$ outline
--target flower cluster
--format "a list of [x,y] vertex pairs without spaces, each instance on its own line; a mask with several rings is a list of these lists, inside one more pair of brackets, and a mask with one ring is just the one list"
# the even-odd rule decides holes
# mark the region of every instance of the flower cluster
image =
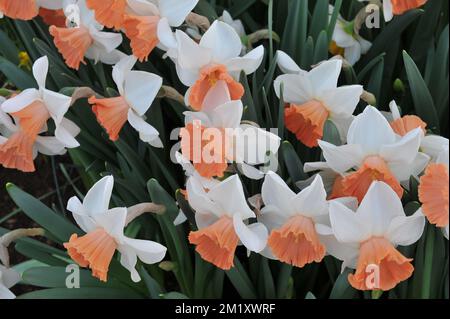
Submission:
[[[184,97],[184,126],[180,132],[181,151],[175,154],[187,177],[184,198],[195,213],[187,240],[204,260],[226,271],[234,267],[237,246],[244,246],[247,251],[300,268],[312,263],[320,263],[329,254],[342,262],[342,269],[354,269],[347,279],[355,289],[389,291],[413,275],[414,269],[411,259],[400,252],[397,246],[410,246],[422,237],[426,221],[442,229],[447,240],[449,235],[449,141],[443,137],[431,134],[423,120],[415,115],[402,116],[395,100],[389,105],[391,112],[381,112],[374,106],[365,104],[361,112],[356,112],[365,93],[363,85],[338,86],[344,64],[354,65],[370,48],[371,44],[356,32],[353,24],[339,14],[329,50],[335,57],[303,71],[286,52],[278,51],[276,57],[278,66],[283,73],[274,80],[273,89],[284,108],[281,116],[286,130],[293,134],[302,145],[322,151],[321,161],[305,163],[304,169],[311,177],[298,183],[299,193],[294,192],[271,164],[281,145],[281,137],[249,121],[243,121],[245,88],[240,79],[257,71],[266,55],[263,45],[250,49],[242,43],[245,32],[242,23],[233,20],[228,12],[210,25],[198,23],[187,28],[180,28],[186,20],[199,19],[192,11],[199,0],[30,0],[24,1],[0,0],[0,12],[10,18],[28,20],[40,15],[49,26],[49,32],[57,49],[68,67],[77,70],[88,60],[112,65],[112,75],[118,95],[105,97],[93,91],[86,97],[99,124],[106,132],[111,141],[117,141],[127,122],[138,132],[141,141],[157,148],[165,147],[157,129],[147,122],[147,114],[163,86],[164,78],[134,66],[149,59],[155,48],[164,51],[163,57],[173,63],[180,82],[187,88]],[[80,147],[77,137],[81,130],[68,116],[77,97],[70,97],[45,88],[50,59],[45,55],[34,62],[32,70],[37,86],[0,99],[0,165],[26,172],[35,172],[34,160],[38,154],[63,155],[68,149]],[[71,259],[79,265],[91,269],[94,277],[107,282],[109,268],[116,250],[120,253],[120,264],[130,272],[133,282],[142,280],[136,268],[138,260],[148,264],[160,263],[165,257],[167,248],[154,241],[125,237],[124,228],[143,212],[162,213],[164,208],[147,202],[133,207],[109,208],[114,182],[112,175],[99,180],[81,200],[73,196],[66,206],[84,234],[74,234],[63,243]],[[419,182],[418,194],[422,207],[412,215],[405,213],[401,200],[408,190],[411,176]],[[386,20],[422,5],[427,1],[383,0]],[[8,289],[20,280],[16,273],[0,265],[0,298],[14,297]],[[262,182],[258,205],[249,197],[241,181],[247,178]],[[329,122],[337,128],[339,141],[325,141],[325,127]],[[124,37],[129,39],[132,56],[119,51]],[[368,282],[371,266],[378,271],[378,281]],[[182,211],[175,224],[187,220]],[[330,20],[335,8],[330,8]]]

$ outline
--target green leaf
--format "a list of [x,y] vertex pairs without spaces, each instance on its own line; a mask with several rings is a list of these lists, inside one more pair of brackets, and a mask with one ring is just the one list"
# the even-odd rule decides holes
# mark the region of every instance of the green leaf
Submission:
[[253,285],[245,270],[240,262],[235,256],[234,267],[229,270],[225,272],[227,276],[241,297],[245,299],[256,299],[257,297],[255,293],[256,290]]
[[303,169],[303,164],[301,160],[295,151],[292,145],[287,141],[286,141],[281,144],[281,151],[283,155],[284,161],[289,174],[294,184],[299,181],[306,180],[308,176]]
[[370,50],[365,57],[361,60],[360,65],[366,65],[370,61],[382,53],[388,51],[392,43],[399,39],[405,29],[415,21],[423,12],[423,11],[419,9],[415,9],[408,12],[402,15],[397,17],[390,22],[376,38]]
[[30,88],[36,88],[37,84],[31,75],[20,68],[16,65],[12,63],[4,58],[0,56],[0,72],[4,74],[8,80],[15,85],[18,89],[24,90]]
[[143,296],[134,292],[130,290],[126,290],[113,288],[103,288],[93,287],[85,288],[84,287],[75,289],[59,288],[46,289],[32,292],[24,294],[18,297],[18,299],[142,299]]
[[141,267],[141,269],[140,273],[146,285],[151,298],[154,299],[160,299],[162,294],[163,294],[163,290],[155,279],[153,279],[144,267]]
[[311,23],[309,35],[318,41],[320,33],[324,32],[328,43],[328,35],[326,31],[327,29],[329,17],[329,0],[315,0],[316,4],[314,10]]
[[323,136],[322,140],[323,140],[334,145],[338,146],[342,145],[342,143],[340,135],[338,130],[336,126],[331,120],[327,120],[324,127]]
[[289,10],[287,20],[285,25],[284,34],[282,38],[281,45],[282,50],[285,52],[296,61],[300,61],[301,49],[304,45],[306,41],[307,36],[308,16],[308,0],[289,0]]
[[17,65],[19,64],[19,51],[15,44],[8,36],[3,30],[0,30],[0,52],[3,56],[5,58],[11,62],[12,64]]
[[[48,288],[66,288],[66,278],[73,272],[66,272],[66,267],[37,267],[25,271],[22,277],[24,283],[35,286],[39,287]],[[80,287],[86,288],[87,287],[104,287],[111,284],[111,281],[107,284],[102,282],[98,279],[94,278],[89,270],[79,269],[80,279]]]
[[58,214],[46,206],[37,199],[12,184],[7,184],[6,188],[9,194],[18,207],[22,209],[26,215],[57,238],[62,242],[67,241],[73,233],[82,234],[81,230],[72,224],[69,220]]
[[432,97],[421,74],[416,65],[406,51],[403,52],[403,57],[408,79],[415,107],[417,114],[427,123],[429,128],[433,130],[434,132],[439,133],[440,127],[438,116],[436,111]]
[[349,275],[351,271],[347,268],[337,279],[335,284],[333,287],[329,298],[332,299],[352,299],[356,297],[358,293],[357,292],[353,287],[351,287],[348,281],[348,275]]

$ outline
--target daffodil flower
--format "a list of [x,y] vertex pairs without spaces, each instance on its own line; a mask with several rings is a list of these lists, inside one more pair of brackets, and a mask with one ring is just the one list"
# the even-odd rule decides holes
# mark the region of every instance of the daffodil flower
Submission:
[[[116,49],[122,42],[122,35],[119,33],[103,32],[103,26],[96,22],[94,17],[94,13],[86,7],[85,0],[67,0],[66,5],[66,9],[70,6],[75,6],[79,9],[73,14],[79,15],[79,21],[71,21],[76,24],[65,27],[50,26],[49,30],[54,39],[54,44],[63,57],[67,65],[72,68],[78,70],[81,63],[86,64],[84,57],[94,60],[97,64],[98,60],[106,64],[115,64],[125,55]],[[72,9],[66,12],[72,14]]]
[[222,269],[227,270],[231,269],[234,265],[234,257],[236,249],[239,244],[243,244],[248,250],[258,253],[265,248],[268,234],[265,226],[260,223],[255,223],[248,226],[244,221],[256,217],[254,213],[248,206],[245,197],[242,185],[237,175],[233,175],[210,189],[207,193],[202,185],[194,178],[189,179],[187,185],[187,197],[190,205],[195,211],[195,220],[199,231],[192,231],[189,235],[189,239],[190,243],[196,246],[196,250],[203,259]]
[[[390,185],[401,199],[403,193],[403,189],[400,183],[408,181],[411,176],[418,176],[426,166],[431,158],[425,154],[418,151],[423,134],[421,129],[417,128],[402,137],[397,136],[386,119],[375,107],[368,106],[363,113],[357,116],[350,127],[347,138],[348,145],[336,146],[324,141],[319,141],[319,145],[323,151],[323,155],[329,167],[344,176],[340,183],[340,192],[346,196],[357,197],[361,202],[373,181],[382,181]],[[349,171],[353,169],[357,171]]]
[[449,147],[448,146],[443,146],[441,151],[437,157],[436,162],[429,165],[425,171],[425,174],[420,178],[419,193],[419,198],[423,206],[422,205],[423,212],[431,224],[433,224],[443,229],[445,237],[449,240]]
[[[185,112],[185,127],[181,132],[181,143],[182,153],[185,158],[193,162],[194,167],[201,176],[208,179],[215,177],[223,177],[229,162],[235,162],[244,168],[243,172],[251,171],[250,167],[265,163],[267,152],[277,153],[280,143],[280,138],[276,135],[254,126],[241,123],[243,112],[243,105],[241,101],[231,101],[226,84],[223,81],[210,90],[203,105],[204,111],[200,112]],[[224,92],[221,102],[217,102],[221,99],[213,92]],[[254,174],[249,174],[248,178],[254,178]]]
[[[28,89],[16,96],[4,101],[1,107],[2,111],[12,116],[18,125],[14,125],[11,119],[3,115],[3,124],[9,132],[7,140],[0,145],[0,162],[6,167],[19,169],[26,172],[31,172],[35,170],[33,160],[36,155],[36,150],[46,154],[60,154],[64,152],[64,148],[77,148],[79,144],[74,137],[79,134],[79,128],[71,121],[64,117],[71,104],[71,98],[61,94],[46,89],[45,84],[48,71],[48,58],[45,56],[35,61],[33,68],[33,74],[38,85],[38,89]],[[47,131],[47,122],[51,118],[55,124],[55,139],[38,136],[42,133]],[[36,142],[37,148],[34,148]]]
[[296,135],[297,139],[310,148],[318,145],[318,141],[323,137],[323,133],[325,122],[329,119],[336,125],[343,141],[345,141],[345,137],[349,126],[353,119],[353,114],[363,92],[363,87],[359,85],[355,85],[339,87],[337,85],[343,61],[337,60],[326,61],[314,68],[309,73],[295,68],[295,64],[291,59],[287,59],[285,55],[279,52],[278,57],[279,64],[283,65],[283,69],[297,72],[279,76],[274,83],[275,90],[278,97],[281,98],[281,87],[283,87],[283,98],[284,102],[290,104],[285,110],[285,124],[287,129]]
[[107,281],[108,270],[111,261],[116,250],[120,252],[120,263],[131,273],[131,277],[134,282],[139,282],[141,279],[135,267],[138,259],[147,264],[153,264],[161,261],[166,253],[166,248],[158,243],[152,241],[129,238],[124,235],[124,229],[127,223],[127,208],[121,207],[109,209],[109,205],[114,183],[113,176],[106,176],[97,182],[88,192],[82,202],[76,197],[72,197],[68,202],[67,209],[72,213],[75,220],[86,235],[79,237],[74,233],[64,245],[73,260],[83,267],[89,267],[92,271],[93,276],[98,278],[102,281]]
[[4,15],[13,19],[30,20],[37,16],[39,12],[39,8],[42,8],[54,10],[61,9],[63,5],[63,0],[5,0],[0,0],[0,19]]
[[[358,34],[356,34],[353,27],[353,23],[347,21],[339,14],[338,17],[334,31],[333,30],[332,42],[330,46],[330,52],[335,55],[341,55],[352,65],[356,64],[360,59],[362,55],[367,53],[370,49],[372,45],[371,43],[363,38]],[[331,4],[329,8],[330,16],[330,20],[335,8]]]
[[240,37],[232,27],[225,23],[220,21],[215,21],[203,36],[199,43],[194,42],[186,33],[179,30],[176,31],[175,38],[170,41],[166,39],[164,43],[173,42],[165,45],[169,47],[177,46],[169,51],[169,56],[175,60],[177,73],[182,83],[189,87],[186,97],[187,103],[195,110],[201,110],[205,98],[210,89],[216,86],[220,81],[227,85],[232,100],[240,100],[244,93],[244,88],[238,81],[241,71],[248,75],[254,72],[260,66],[264,53],[263,45],[258,47],[241,58],[240,55],[242,47],[242,43]]
[[17,284],[21,279],[20,274],[15,271],[15,270],[8,268],[5,267],[0,264],[0,300],[3,299],[15,299],[16,296],[10,291],[10,288]]
[[[37,157],[38,153],[50,156],[58,155],[62,155],[66,153],[66,148],[64,144],[59,141],[55,136],[44,136],[38,135],[31,151],[31,162],[28,157],[26,162],[23,159],[24,154],[16,153],[10,153],[11,157],[0,162],[5,167],[18,169],[24,171],[30,170],[34,170],[33,160]],[[0,96],[0,148],[1,150],[3,144],[7,143],[9,138],[20,131],[20,123],[15,124],[12,118],[1,110],[1,105],[4,99]],[[74,124],[72,133],[74,136],[78,134],[79,130]],[[3,151],[0,150],[0,156],[4,156]],[[26,153],[30,152],[28,149]]]
[[[187,0],[183,1],[173,0],[127,0],[127,5],[123,17],[122,27],[126,35],[131,40],[130,44],[134,55],[142,62],[147,60],[150,54],[156,46],[160,46],[164,50],[166,50],[164,46],[160,44],[159,35],[168,36],[163,32],[167,31],[171,32],[171,27],[178,27],[183,23],[187,16],[197,4],[199,0]],[[103,1],[95,0],[89,0],[88,3],[92,3],[92,7],[96,12],[103,12],[101,21],[105,20],[111,23],[112,19],[107,19],[107,11],[117,16],[117,12],[112,12],[114,8]],[[101,15],[96,15],[99,19]],[[161,27],[164,31],[159,31]]]
[[389,291],[401,282],[406,280],[412,275],[414,268],[409,259],[401,254],[395,247],[400,246],[410,246],[422,237],[425,224],[425,219],[420,209],[414,215],[407,217],[403,209],[401,201],[389,185],[382,182],[373,182],[356,212],[336,201],[330,203],[330,217],[332,229],[328,230],[335,236],[337,241],[332,245],[327,246],[328,252],[335,257],[344,261],[343,269],[348,268],[356,269],[355,273],[349,275],[348,280],[353,287],[360,290],[376,290]]
[[422,152],[430,156],[434,162],[440,154],[444,148],[449,146],[449,140],[441,136],[431,134],[427,134],[426,127],[427,129],[427,124],[419,117],[415,115],[407,115],[402,117],[398,106],[394,100],[389,105],[391,112],[387,112],[383,113],[390,123],[391,126],[395,133],[400,136],[404,136],[408,133],[417,128],[421,128],[424,134],[422,139],[420,148]]
[[[383,10],[385,21],[388,22],[392,20],[395,15],[401,15],[412,9],[418,8],[424,5],[428,0],[383,0]],[[361,2],[367,1],[369,0],[358,0]]]
[[315,262],[321,262],[326,253],[326,247],[321,241],[321,224],[329,225],[328,208],[327,195],[320,175],[317,175],[311,185],[307,187],[297,194],[292,191],[281,178],[275,173],[271,172],[266,175],[262,188],[262,199],[265,205],[257,219],[261,222],[269,229],[270,233],[268,240],[268,246],[271,252],[278,260],[301,268],[308,264]]
[[138,131],[141,140],[155,147],[163,147],[157,130],[145,121],[145,114],[150,108],[162,85],[162,78],[154,74],[142,71],[131,71],[138,59],[133,56],[126,56],[117,64],[113,68],[113,79],[117,86],[120,96],[109,98],[97,98],[93,96],[88,100],[91,105],[99,123],[105,128],[111,140],[115,141],[119,138],[119,134],[124,125],[128,121],[132,127]]

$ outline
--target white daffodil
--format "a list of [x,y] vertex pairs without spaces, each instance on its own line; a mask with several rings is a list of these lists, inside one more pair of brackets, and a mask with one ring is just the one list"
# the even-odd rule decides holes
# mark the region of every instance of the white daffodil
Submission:
[[172,39],[173,44],[167,44],[168,47],[176,45],[176,50],[172,49],[167,54],[175,61],[178,76],[183,84],[189,87],[186,100],[191,107],[196,110],[201,110],[205,97],[211,88],[220,82],[226,83],[232,100],[240,100],[244,93],[244,88],[238,81],[241,71],[248,75],[254,72],[260,65],[262,61],[264,53],[264,49],[261,45],[244,56],[240,57],[242,47],[242,43],[240,37],[232,27],[225,23],[220,21],[215,21],[203,36],[199,43],[194,42],[186,33],[179,30],[176,31],[174,40]]
[[21,279],[20,274],[15,271],[15,270],[8,268],[5,267],[0,264],[0,300],[3,299],[15,299],[16,296],[10,291],[10,288],[17,284]]
[[97,21],[109,27],[114,27],[117,29],[123,29],[125,33],[130,40],[130,44],[134,55],[142,62],[147,60],[149,55],[156,46],[160,47],[164,50],[169,49],[160,44],[159,36],[163,37],[162,42],[173,41],[173,35],[171,27],[179,27],[197,4],[199,0],[132,0],[122,1],[122,5],[105,6],[104,0],[87,0],[88,6],[95,11]]
[[449,148],[446,144],[441,150],[437,156],[435,162],[431,163],[427,168],[424,175],[420,179],[419,190],[419,198],[422,203],[423,212],[431,224],[433,224],[443,229],[444,234],[447,239],[449,239],[449,162]]
[[[74,123],[64,117],[71,104],[71,98],[53,91],[48,90],[45,86],[48,69],[48,58],[45,56],[36,60],[33,66],[33,74],[38,85],[38,89],[31,88],[25,90],[18,95],[3,102],[1,108],[4,113],[7,113],[14,118],[17,125],[14,125],[11,120],[3,114],[2,119],[3,124],[8,131],[8,141],[5,141],[0,147],[0,163],[7,167],[14,168],[29,172],[34,170],[33,158],[35,154],[33,149],[36,142],[40,145],[39,152],[54,154],[52,153],[61,154],[64,148],[77,148],[79,144],[74,137],[78,134],[80,130]],[[39,134],[47,131],[47,122],[51,118],[55,124],[55,139],[39,137]]]
[[[223,103],[218,103],[216,99],[213,107],[208,102],[203,104],[205,110],[201,112],[185,112],[185,127],[181,132],[181,143],[182,153],[185,158],[193,162],[194,167],[201,176],[208,179],[215,177],[222,177],[229,163],[235,162],[240,165],[244,173],[249,172],[248,178],[262,178],[264,174],[255,174],[252,166],[263,164],[266,160],[267,152],[276,154],[280,145],[280,138],[276,135],[254,126],[247,124],[241,124],[243,112],[243,105],[241,101],[230,101],[230,95],[224,97]],[[225,83],[218,83],[209,93],[205,101],[209,100],[214,91],[228,92]]]
[[166,248],[158,243],[152,241],[129,238],[124,235],[124,228],[128,222],[127,218],[128,210],[124,207],[108,209],[114,183],[113,176],[106,176],[99,181],[88,191],[82,203],[77,197],[72,197],[68,202],[67,209],[72,213],[75,220],[86,235],[79,237],[76,233],[71,236],[69,242],[64,244],[71,258],[81,266],[91,268],[94,276],[103,281],[107,281],[107,275],[110,263],[116,250],[121,254],[120,262],[126,269],[130,271],[132,280],[137,283],[141,279],[135,267],[138,259],[147,264],[153,264],[161,261],[166,253]]
[[[354,30],[354,23],[347,21],[339,14],[334,31],[333,30],[332,42],[330,46],[330,52],[335,55],[341,55],[352,65],[356,64],[360,59],[362,55],[367,53],[370,49],[372,45],[371,43],[363,38],[358,34]],[[329,10],[329,14],[330,20],[335,8],[330,5]]]
[[294,73],[279,76],[274,83],[275,90],[278,97],[281,98],[281,88],[283,88],[283,101],[290,104],[285,110],[285,121],[286,127],[290,132],[294,133],[301,142],[309,147],[317,146],[317,142],[322,138],[325,122],[329,119],[335,124],[340,134],[343,141],[345,141],[345,137],[349,126],[353,119],[353,114],[363,92],[363,87],[359,85],[355,85],[338,87],[338,79],[341,71],[342,61],[338,60],[334,60],[326,61],[314,68],[309,72],[300,71],[295,69],[295,63],[291,60],[286,58],[285,54],[278,52],[278,64],[284,66],[281,68]]
[[[392,20],[395,15],[401,15],[410,10],[423,6],[428,0],[400,0],[402,1],[394,0],[382,0],[383,4],[383,10],[385,21],[388,22]],[[369,0],[358,0],[361,2],[366,2]]]
[[426,123],[419,117],[415,115],[406,115],[402,117],[400,111],[399,107],[394,100],[389,104],[390,112],[385,112],[383,113],[389,122],[395,133],[400,136],[404,136],[411,131],[417,128],[421,128],[424,134],[422,139],[420,148],[422,152],[430,156],[432,161],[436,161],[437,158],[441,153],[444,148],[448,148],[449,144],[449,140],[441,136],[431,134],[427,135],[426,134],[427,123]]
[[252,210],[248,207],[244,193],[243,188],[238,176],[234,175],[221,182],[206,192],[202,185],[194,178],[189,179],[187,185],[187,197],[190,205],[196,212],[195,217],[198,231],[192,231],[189,236],[189,240],[191,244],[196,245],[196,250],[203,259],[226,271],[233,267],[233,263],[236,248],[241,242],[248,250],[259,253],[265,248],[268,234],[267,229],[260,223],[255,223],[248,226],[245,221],[256,216]]
[[262,199],[265,205],[261,211],[261,215],[257,218],[270,230],[270,235],[268,239],[268,248],[272,256],[281,261],[299,267],[303,267],[307,264],[315,262],[320,262],[324,257],[326,253],[326,247],[321,241],[321,224],[329,225],[327,195],[321,177],[317,175],[311,185],[307,187],[298,194],[294,193],[276,173],[270,172],[266,175],[262,188]]
[[[44,136],[38,135],[36,138],[35,144],[33,145],[32,156],[33,161],[37,157],[38,153],[50,156],[58,155],[62,155],[66,153],[66,148],[64,144],[59,141],[56,137],[50,136]],[[15,124],[11,117],[1,110],[2,98],[0,98],[0,145],[5,144],[11,136],[20,131],[20,126]],[[68,126],[71,130],[71,134],[77,135],[79,131],[78,127],[69,125]]]
[[122,42],[122,37],[121,33],[103,32],[103,26],[96,22],[94,17],[94,13],[86,7],[86,0],[65,0],[65,13],[69,21],[69,25],[65,27],[50,26],[49,30],[54,39],[54,44],[63,57],[67,65],[72,68],[78,70],[81,63],[85,64],[84,57],[94,60],[96,64],[99,61],[106,64],[115,64],[125,55],[116,49]]
[[389,185],[382,182],[374,182],[370,187],[364,199],[356,212],[336,201],[330,204],[330,217],[333,233],[337,241],[333,245],[329,244],[327,248],[329,253],[339,259],[344,261],[343,268],[347,267],[357,270],[354,274],[349,275],[349,282],[355,288],[361,290],[379,290],[388,291],[392,289],[399,283],[407,279],[412,275],[414,268],[411,263],[412,259],[405,258],[395,247],[400,246],[408,246],[416,242],[422,236],[425,224],[425,220],[420,208],[413,216],[407,217],[403,209],[401,201]]
[[126,56],[117,64],[113,68],[113,79],[117,86],[120,96],[111,98],[97,98],[94,96],[88,99],[89,103],[93,105],[93,110],[99,122],[106,130],[111,140],[115,141],[119,138],[119,134],[125,123],[128,121],[132,127],[138,131],[141,140],[155,147],[163,147],[162,141],[160,140],[158,131],[155,128],[145,121],[145,115],[151,106],[159,91],[162,85],[162,78],[154,74],[142,71],[131,71],[136,62],[137,58],[133,56]]
[[336,146],[324,141],[319,141],[319,145],[323,151],[323,155],[329,167],[344,176],[340,184],[341,188],[340,193],[346,196],[357,197],[360,202],[362,200],[373,181],[383,181],[390,185],[401,198],[403,194],[403,189],[400,183],[409,181],[410,176],[418,176],[426,166],[431,158],[425,154],[418,152],[423,133],[421,129],[417,128],[400,138],[393,130],[383,115],[374,107],[368,106],[363,113],[357,116],[350,127],[347,138],[348,145]]
[[39,9],[42,8],[53,10],[62,9],[63,5],[63,0],[4,0],[0,0],[0,17],[1,19],[4,15],[12,19],[31,20],[39,14]]

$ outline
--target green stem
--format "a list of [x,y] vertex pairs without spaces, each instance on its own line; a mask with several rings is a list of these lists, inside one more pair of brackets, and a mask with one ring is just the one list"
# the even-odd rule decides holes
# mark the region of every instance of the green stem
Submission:
[[423,279],[422,296],[423,299],[430,299],[431,295],[431,281],[433,266],[434,245],[435,243],[435,233],[433,225],[428,225],[428,229],[427,234],[425,250],[425,258]]

